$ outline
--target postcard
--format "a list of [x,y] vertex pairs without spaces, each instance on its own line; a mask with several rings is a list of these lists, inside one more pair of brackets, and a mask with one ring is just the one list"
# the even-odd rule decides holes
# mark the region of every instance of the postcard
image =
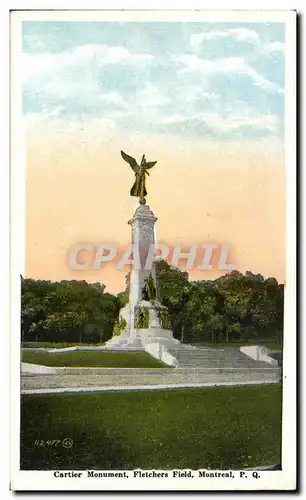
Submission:
[[296,341],[295,333],[296,161],[295,155],[296,17],[295,11],[17,10],[11,12],[11,479],[13,491],[185,491],[294,490],[296,486]]

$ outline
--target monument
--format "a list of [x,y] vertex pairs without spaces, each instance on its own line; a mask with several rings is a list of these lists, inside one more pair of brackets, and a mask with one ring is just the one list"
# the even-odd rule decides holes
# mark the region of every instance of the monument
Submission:
[[158,301],[158,284],[156,278],[156,272],[154,255],[155,237],[155,224],[157,219],[146,202],[147,191],[146,186],[146,176],[151,174],[148,172],[157,162],[147,162],[143,154],[140,166],[134,158],[121,151],[122,158],[128,162],[135,174],[135,181],[130,191],[130,195],[139,198],[139,205],[136,209],[132,219],[128,221],[131,227],[131,238],[133,251],[137,256],[137,265],[132,265],[129,289],[129,301],[120,311],[118,320],[115,326],[113,336],[106,344],[106,349],[135,350],[146,351],[155,357],[171,363],[171,356],[168,349],[181,343],[173,337],[168,310]]

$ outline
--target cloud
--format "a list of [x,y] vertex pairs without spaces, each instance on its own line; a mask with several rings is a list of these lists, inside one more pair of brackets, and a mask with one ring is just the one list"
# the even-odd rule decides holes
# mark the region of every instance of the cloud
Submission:
[[63,106],[57,106],[51,110],[45,109],[38,113],[29,113],[27,116],[27,123],[30,124],[34,123],[36,125],[37,121],[46,120],[60,117],[60,115],[63,109]]
[[145,108],[158,107],[162,106],[170,102],[170,99],[164,95],[158,87],[154,86],[148,86],[138,92],[136,97],[135,104],[141,108]]
[[260,87],[267,92],[278,92],[282,89],[276,84],[268,80],[257,72],[245,62],[244,58],[240,57],[231,57],[224,59],[208,60],[202,59],[194,55],[185,55],[175,59],[184,66],[178,71],[181,73],[201,73],[207,78],[215,74],[235,74],[249,77],[253,84]]
[[241,132],[246,128],[251,129],[257,132],[267,132],[271,134],[277,134],[279,127],[279,118],[275,115],[264,115],[252,114],[252,110],[249,111],[243,110],[239,113],[230,110],[227,114],[222,115],[215,113],[201,113],[191,116],[185,115],[174,115],[160,119],[159,124],[163,125],[184,124],[189,124],[193,122],[197,122],[198,126],[201,124],[205,125],[205,128],[213,132],[217,135],[231,135],[232,133]]
[[268,53],[275,53],[277,52],[284,53],[285,48],[285,44],[281,42],[273,42],[271,43],[265,44],[263,47],[263,52]]
[[38,113],[29,113],[26,120],[27,126],[27,132],[31,134],[42,134],[42,131],[48,135],[53,134],[60,134],[64,139],[68,135],[74,136],[81,133],[85,135],[84,131],[90,134],[92,140],[96,139],[99,143],[112,137],[116,128],[116,121],[108,117],[96,118],[82,121],[78,120],[62,120],[62,109],[57,108],[50,112],[46,111]]
[[178,115],[171,115],[167,117],[161,117],[157,122],[157,123],[165,125],[169,124],[183,123],[191,119],[186,116]]
[[37,52],[44,51],[45,47],[45,46],[41,39],[42,38],[35,34],[28,34],[23,36],[23,49]]
[[99,65],[116,64],[124,62],[138,63],[142,61],[147,62],[151,61],[154,57],[150,54],[143,54],[139,53],[133,54],[123,47],[119,46],[114,46],[94,45],[93,44],[79,47],[73,51],[71,58],[72,58],[72,62],[78,63],[82,63],[92,61]]
[[99,99],[105,102],[116,105],[117,106],[125,106],[125,103],[123,99],[119,94],[114,92],[110,92],[110,93],[101,94],[99,97]]
[[[267,43],[263,43],[258,33],[254,30],[243,28],[235,28],[233,29],[227,29],[215,31],[206,31],[191,35],[189,41],[190,47],[193,52],[199,53],[201,49],[213,44],[219,43],[217,41],[222,41],[224,47],[232,47],[237,50],[238,46],[241,45],[248,48],[249,53],[256,52],[256,54],[265,54],[279,52],[284,52],[285,44],[280,41],[274,41]],[[237,43],[234,45],[230,44],[231,40]]]
[[228,29],[217,31],[209,31],[191,35],[190,40],[190,44],[191,48],[197,51],[205,42],[213,42],[220,39],[224,40],[232,38],[239,42],[245,42],[257,46],[260,42],[260,37],[256,31],[245,28],[235,28],[233,29]]
[[208,114],[204,114],[200,117],[205,124],[210,128],[216,132],[221,133],[229,133],[235,131],[240,130],[246,127],[254,129],[254,130],[263,132],[265,131],[273,134],[277,134],[279,121],[277,116],[273,115],[250,116],[236,115],[224,117],[219,115],[206,113]]
[[[137,28],[114,25],[115,35],[110,27],[101,29],[98,22],[90,32],[91,24],[86,22],[88,31],[77,31],[73,41],[70,35],[71,23],[65,30],[57,26],[53,34],[49,32],[45,37],[36,33],[26,35],[23,45],[31,49],[23,54],[24,112],[32,119],[40,113],[43,119],[71,121],[103,119],[118,131],[154,131],[201,134],[213,134],[217,137],[224,138],[245,132],[256,137],[268,134],[282,135],[283,103],[284,44],[281,37],[273,38],[271,29],[262,23],[260,29],[250,25],[213,25],[198,23],[174,23],[165,31],[160,24],[156,32],[155,23],[137,24]],[[60,50],[61,35],[65,41],[64,50]]]
[[102,45],[84,45],[76,48],[70,52],[54,53],[23,53],[22,66],[23,81],[26,83],[30,78],[41,77],[47,78],[51,74],[67,71],[77,68],[81,69],[89,66],[97,68],[108,65],[124,63],[130,64],[149,63],[153,60],[153,56],[149,54],[143,54],[139,53],[133,54],[123,47],[119,46],[109,47]]
[[148,54],[133,54],[123,47],[110,47],[95,45],[86,45],[74,49],[70,52],[54,53],[23,53],[24,106],[26,110],[35,103],[35,111],[44,113],[47,107],[51,113],[52,108],[61,109],[62,114],[66,116],[70,115],[74,117],[79,113],[83,116],[90,115],[100,116],[104,110],[119,107],[126,108],[125,99],[120,93],[114,90],[109,91],[103,84],[100,72],[109,65],[119,68],[121,64],[128,67],[150,63],[153,57]]

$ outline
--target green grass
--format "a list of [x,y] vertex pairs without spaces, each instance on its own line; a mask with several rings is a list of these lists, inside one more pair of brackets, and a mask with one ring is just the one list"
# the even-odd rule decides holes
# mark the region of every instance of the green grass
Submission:
[[53,354],[37,352],[28,352],[22,351],[22,361],[24,362],[38,364],[46,366],[63,367],[103,367],[126,368],[168,368],[168,366],[146,353],[138,353],[128,352],[124,353],[120,352],[116,353],[108,352],[92,352],[88,351],[82,352],[73,352]]
[[75,347],[73,346],[82,347],[90,346],[91,347],[102,346],[105,344],[103,343],[92,344],[80,343],[70,343],[50,342],[24,342],[23,345],[24,348],[54,348],[54,349],[58,348]]
[[[229,469],[276,464],[281,464],[281,385],[271,385],[259,387],[217,388],[202,390],[185,390],[121,393],[34,396],[22,395],[21,416],[21,468],[42,470],[53,469],[149,469],[198,468]],[[56,449],[47,446],[37,447],[34,440],[61,440],[65,438],[73,438],[73,446],[69,449],[62,448],[61,442]]]
[[282,344],[278,343],[271,343],[273,342],[264,344],[271,352],[282,352],[283,348]]

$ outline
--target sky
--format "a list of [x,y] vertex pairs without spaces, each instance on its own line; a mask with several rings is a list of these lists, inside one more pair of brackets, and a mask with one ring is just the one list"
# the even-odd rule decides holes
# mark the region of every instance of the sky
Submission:
[[[26,276],[41,279],[82,279],[105,282],[107,291],[115,293],[124,289],[124,272],[118,272],[111,263],[98,271],[73,271],[66,262],[69,249],[78,242],[116,242],[122,249],[130,242],[130,228],[127,224],[137,205],[137,199],[129,196],[134,174],[120,156],[121,149],[139,159],[145,151],[148,160],[158,160],[148,180],[148,203],[157,217],[157,239],[173,247],[177,244],[189,245],[201,242],[228,243],[238,271],[250,270],[285,281],[285,179],[283,141],[284,129],[284,26],[279,23],[127,22],[25,21],[23,25],[23,113],[27,136],[26,209]],[[191,279],[208,279],[219,276],[219,271],[206,272],[190,271]]]

